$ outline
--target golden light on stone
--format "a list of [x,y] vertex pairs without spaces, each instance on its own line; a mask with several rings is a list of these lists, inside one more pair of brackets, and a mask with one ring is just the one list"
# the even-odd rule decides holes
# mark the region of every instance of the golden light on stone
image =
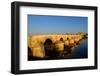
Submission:
[[64,46],[71,46],[72,47],[76,45],[76,43],[80,41],[83,37],[82,36],[84,35],[78,34],[67,34],[69,35],[65,34],[49,34],[47,35],[37,35],[29,36],[28,39],[28,48],[30,48],[32,53],[32,56],[43,58],[46,56],[45,53],[44,44],[47,39],[51,39],[51,40],[53,44],[52,44],[55,49],[57,50],[55,51],[62,52],[64,50]]

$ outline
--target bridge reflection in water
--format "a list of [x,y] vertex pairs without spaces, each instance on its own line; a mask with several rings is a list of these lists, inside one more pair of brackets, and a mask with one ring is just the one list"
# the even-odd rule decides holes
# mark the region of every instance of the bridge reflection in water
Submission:
[[[68,37],[66,41],[62,39],[61,37],[59,41],[54,42],[49,38],[47,38],[44,43],[40,43],[39,46],[36,44],[35,44],[37,48],[29,48],[28,46],[28,59],[29,61],[34,60],[46,60],[61,59],[72,59],[87,58],[88,57],[87,42],[87,38],[81,39],[78,41],[71,44],[70,42],[70,44],[68,43],[69,39]],[[31,50],[35,49],[34,50],[34,51]]]

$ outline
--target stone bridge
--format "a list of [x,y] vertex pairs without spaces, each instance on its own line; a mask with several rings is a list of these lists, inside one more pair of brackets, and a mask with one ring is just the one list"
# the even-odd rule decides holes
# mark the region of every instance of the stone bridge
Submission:
[[75,43],[77,43],[82,39],[82,35],[77,34],[73,34],[69,35],[68,33],[68,35],[64,34],[54,34],[56,35],[52,34],[53,35],[48,34],[50,35],[35,35],[28,37],[28,46],[32,51],[32,55],[37,57],[41,57],[41,58],[45,56],[45,47],[44,49],[45,46],[44,45],[47,39],[48,41],[48,39],[51,40],[52,44],[54,44],[58,49],[58,51],[63,51],[64,47],[64,45],[69,46],[73,46],[77,44]]

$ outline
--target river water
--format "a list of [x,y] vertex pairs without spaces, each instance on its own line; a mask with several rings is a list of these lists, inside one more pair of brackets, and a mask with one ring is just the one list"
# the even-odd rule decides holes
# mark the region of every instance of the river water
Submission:
[[69,56],[65,57],[69,59],[73,59],[76,58],[74,59],[78,58],[76,59],[83,58],[88,58],[88,39],[85,39],[81,41],[80,44],[73,48],[72,51]]

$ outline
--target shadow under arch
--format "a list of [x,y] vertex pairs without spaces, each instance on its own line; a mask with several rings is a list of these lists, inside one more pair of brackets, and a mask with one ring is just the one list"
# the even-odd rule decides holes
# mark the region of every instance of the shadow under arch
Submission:
[[58,53],[55,49],[53,42],[50,38],[47,38],[44,43],[44,46],[46,58],[53,58],[58,56]]
[[61,36],[60,41],[64,41],[62,37]]
[[53,44],[52,40],[49,38],[47,38],[44,43],[44,45],[49,45]]

